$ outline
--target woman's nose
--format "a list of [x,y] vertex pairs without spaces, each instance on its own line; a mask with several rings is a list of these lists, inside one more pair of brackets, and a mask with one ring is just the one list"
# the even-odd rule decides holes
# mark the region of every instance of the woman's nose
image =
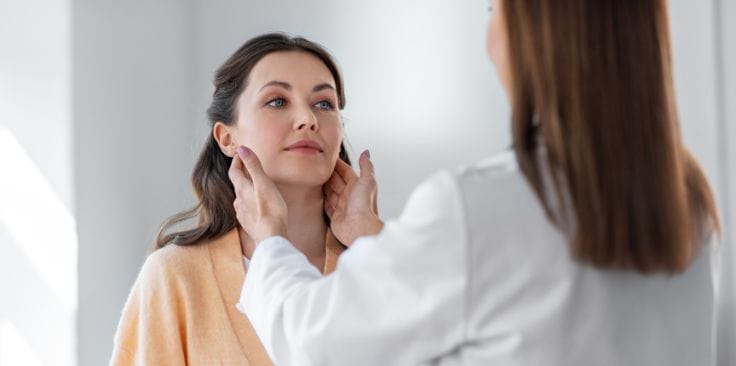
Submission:
[[296,130],[303,130],[308,129],[314,132],[319,131],[319,125],[316,117],[312,111],[306,111],[300,115],[296,120],[295,127]]

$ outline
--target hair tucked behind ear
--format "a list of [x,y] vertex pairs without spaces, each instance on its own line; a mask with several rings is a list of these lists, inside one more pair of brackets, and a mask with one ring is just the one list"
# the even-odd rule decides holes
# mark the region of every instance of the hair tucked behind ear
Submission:
[[[218,237],[239,226],[233,206],[235,198],[234,189],[228,177],[228,172],[232,159],[223,153],[214,137],[210,133],[194,167],[191,183],[198,202],[196,206],[173,216],[162,224],[156,239],[154,249],[158,249],[170,243],[178,245],[192,245]],[[237,99],[245,88],[248,76],[258,61],[268,54],[279,51],[299,51],[308,53],[320,59],[329,70],[335,81],[339,107],[342,111],[345,105],[343,80],[336,63],[327,51],[319,45],[303,38],[294,38],[278,33],[263,35],[249,40],[228,59],[216,72],[214,83],[215,89],[212,102],[207,112],[211,129],[217,121],[233,126],[237,114],[235,108]],[[344,143],[340,147],[339,159],[351,164]],[[186,225],[192,225],[192,228],[181,228]]]

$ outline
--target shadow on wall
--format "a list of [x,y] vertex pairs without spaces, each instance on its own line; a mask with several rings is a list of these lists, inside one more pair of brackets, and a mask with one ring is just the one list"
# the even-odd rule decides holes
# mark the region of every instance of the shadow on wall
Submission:
[[74,353],[76,298],[77,290],[76,273],[77,240],[74,218],[31,159],[6,127],[0,125],[0,167],[11,174],[0,179],[0,263],[0,293],[4,294],[0,305],[0,366],[13,365],[72,365],[76,362]]

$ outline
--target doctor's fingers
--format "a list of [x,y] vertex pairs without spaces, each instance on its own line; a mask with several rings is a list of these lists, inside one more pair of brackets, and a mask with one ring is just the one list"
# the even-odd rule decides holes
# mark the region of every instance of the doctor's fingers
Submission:
[[230,167],[228,171],[228,176],[236,190],[240,187],[250,185],[252,186],[252,182],[250,176],[244,166],[243,163],[238,154],[233,157]]
[[[248,173],[245,169],[241,160],[237,153],[234,157],[228,172],[228,175],[233,185],[235,196],[233,204],[239,222],[242,218],[240,213],[247,212],[251,203],[248,201],[253,198],[255,194],[255,188],[251,179]],[[241,225],[245,225],[245,223],[241,221]]]
[[347,183],[338,173],[334,172],[333,173],[328,181],[325,186],[326,186],[338,194],[343,192]]
[[332,220],[335,210],[335,208],[330,205],[328,201],[325,200],[324,207],[324,209],[330,220]]
[[369,150],[366,150],[360,155],[359,160],[360,172],[359,185],[364,192],[369,195],[370,207],[376,215],[378,214],[377,195],[377,183],[375,177],[375,171],[374,166],[370,158],[370,154]]
[[338,200],[340,195],[332,190],[330,187],[325,186],[325,202],[331,206],[331,207],[336,208],[338,207]]
[[338,174],[347,185],[353,180],[359,178],[355,172],[352,167],[340,159],[338,159],[335,167],[334,172]]
[[360,174],[360,179],[368,179],[375,180],[375,176],[373,163],[370,159],[370,154],[369,150],[365,150],[359,157]]
[[358,189],[369,198],[372,202],[371,206],[376,212],[377,208],[376,200],[377,192],[377,184],[374,172],[374,167],[370,159],[370,153],[366,150],[360,157],[359,161],[360,167],[360,176],[356,185],[362,188]]
[[244,146],[239,146],[237,151],[244,167],[243,171],[249,175],[254,187],[259,190],[267,189],[268,190],[275,188],[274,184],[271,179],[267,177],[260,162],[260,161],[255,152]]
[[338,195],[334,192],[330,192],[326,194],[324,202],[324,207],[325,211],[330,219],[333,220],[335,212],[338,212],[339,210],[337,206],[338,199]]

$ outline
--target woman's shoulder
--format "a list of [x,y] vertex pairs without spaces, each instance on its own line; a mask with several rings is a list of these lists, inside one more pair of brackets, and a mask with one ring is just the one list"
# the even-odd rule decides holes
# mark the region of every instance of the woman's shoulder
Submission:
[[202,278],[201,273],[211,268],[209,253],[206,242],[185,246],[173,244],[168,244],[163,247],[156,250],[148,255],[140,271],[138,281],[144,286],[166,286],[173,281],[186,280]]
[[156,250],[149,255],[146,260],[144,266],[152,266],[174,270],[183,270],[190,269],[197,266],[197,264],[202,262],[202,259],[208,255],[205,242],[189,245],[184,245],[168,244],[163,247]]
[[182,357],[190,352],[181,349],[189,332],[197,332],[188,314],[211,307],[211,302],[220,298],[205,290],[209,288],[216,291],[217,287],[211,285],[211,276],[206,274],[212,268],[207,243],[203,243],[185,246],[170,244],[156,250],[148,255],[140,271],[126,302],[115,338],[114,363],[129,364],[131,358],[148,360],[146,363],[161,364],[160,360],[165,359],[175,363],[183,363]]
[[234,229],[215,238],[205,239],[190,245],[179,245],[171,243],[149,254],[141,271],[141,275],[148,274],[159,276],[174,276],[178,278],[186,278],[203,279],[202,273],[212,271],[216,260],[230,259],[235,258],[239,261],[241,256],[237,230]]

